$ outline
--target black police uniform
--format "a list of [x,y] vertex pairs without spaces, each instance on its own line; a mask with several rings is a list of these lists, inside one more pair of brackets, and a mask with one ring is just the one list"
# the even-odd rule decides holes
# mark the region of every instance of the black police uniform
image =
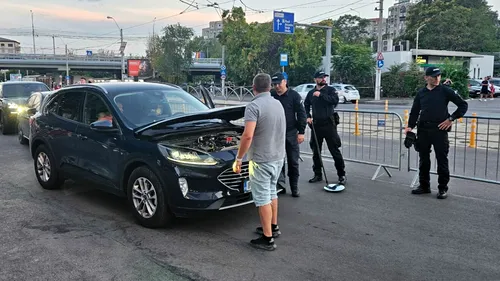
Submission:
[[[438,125],[448,119],[451,121],[463,117],[467,111],[468,105],[454,90],[447,86],[439,85],[430,91],[427,87],[420,90],[415,97],[409,118],[408,127],[413,129],[417,125],[417,141],[416,146],[418,147],[420,160],[419,165],[419,176],[420,186],[412,191],[413,194],[419,194],[430,193],[430,172],[431,162],[430,158],[431,146],[435,147],[434,148],[438,166],[437,170],[438,176],[438,184],[439,191],[438,198],[442,199],[446,198],[450,176],[448,158],[449,147],[448,130],[439,130]],[[439,68],[429,68],[426,72],[426,76],[437,76],[441,74]],[[451,100],[458,108],[451,116],[448,111],[448,105]]]
[[[299,172],[299,161],[300,153],[299,144],[297,138],[298,134],[304,134],[306,125],[306,114],[302,103],[300,94],[290,88],[284,93],[279,96],[275,90],[271,90],[271,95],[282,104],[285,112],[286,122],[286,153],[287,157],[288,175],[292,194],[295,198],[299,196],[298,186]],[[278,183],[284,190],[285,186],[285,167],[284,165],[279,178]],[[281,82],[284,78],[281,73],[273,75],[273,83]]]
[[[310,146],[313,152],[313,169],[315,176],[308,181],[312,183],[315,182],[322,181],[322,168],[319,154],[324,140],[326,141],[329,150],[334,160],[337,173],[339,177],[339,183],[345,184],[345,163],[342,155],[339,149],[341,146],[341,140],[338,134],[334,114],[334,108],[338,105],[339,99],[338,94],[334,88],[326,85],[318,91],[317,87],[310,91],[308,93],[304,102],[306,113],[308,118],[313,118],[313,127],[309,125],[315,131],[319,148],[317,148],[314,134],[311,135]],[[324,72],[316,73],[315,78],[319,78],[325,76]],[[318,98],[312,94],[317,91],[321,92]],[[312,117],[311,114],[311,106],[312,108]]]

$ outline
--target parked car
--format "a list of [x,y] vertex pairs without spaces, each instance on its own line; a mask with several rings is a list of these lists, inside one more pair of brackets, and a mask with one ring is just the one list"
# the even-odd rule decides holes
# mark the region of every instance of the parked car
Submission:
[[140,224],[147,227],[161,227],[170,223],[175,216],[188,216],[200,211],[217,211],[241,206],[254,202],[248,186],[248,159],[243,159],[243,170],[241,174],[234,173],[232,169],[242,132],[244,128],[231,122],[243,118],[245,106],[215,108],[210,96],[204,93],[205,104],[180,88],[154,83],[124,83],[81,84],[62,89],[52,94],[47,104],[34,117],[31,127],[30,148],[34,161],[35,174],[40,185],[46,189],[57,189],[69,178],[93,183],[105,191],[127,198],[129,206]]
[[26,109],[25,105],[28,97],[34,92],[50,91],[47,85],[41,82],[25,81],[0,82],[0,129],[3,135],[14,133],[18,126],[17,125],[18,113]]
[[[480,95],[482,79],[469,79],[469,96],[473,98],[481,96]],[[500,80],[496,81],[494,80],[496,79],[491,79],[489,82],[494,85],[495,91],[494,96],[496,97],[500,95],[500,85],[496,84],[500,84]],[[490,86],[488,86],[488,90],[490,90]]]
[[308,83],[306,84],[302,84],[295,87],[293,87],[293,91],[294,90],[300,94],[302,98],[302,100],[305,100],[306,97],[308,92],[313,89],[316,85],[317,84],[312,83]]
[[26,105],[24,110],[19,111],[17,118],[18,126],[18,134],[19,142],[24,145],[28,143],[30,134],[30,125],[33,120],[33,115],[40,111],[46,101],[50,99],[46,98],[53,92],[51,91],[47,91],[45,92],[36,92],[32,94],[27,100]]
[[350,102],[354,103],[361,98],[358,90],[352,85],[348,84],[333,83],[331,86],[335,87],[338,93],[339,97],[339,102],[342,103]]

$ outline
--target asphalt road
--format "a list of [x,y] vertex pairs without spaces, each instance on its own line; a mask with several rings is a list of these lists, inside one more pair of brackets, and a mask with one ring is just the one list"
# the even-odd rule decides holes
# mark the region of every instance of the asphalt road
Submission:
[[[26,146],[19,145],[15,136],[0,136],[0,189],[0,256],[1,280],[293,280],[500,280],[500,274],[500,190],[498,186],[455,180],[451,182],[450,197],[446,200],[436,200],[435,194],[418,197],[409,194],[409,186],[413,173],[396,172],[393,178],[382,177],[376,181],[369,180],[375,167],[348,163],[348,185],[345,193],[329,194],[322,191],[322,184],[307,184],[307,179],[310,175],[310,159],[304,155],[300,180],[302,197],[296,199],[286,194],[280,197],[280,225],[283,234],[277,241],[278,249],[273,252],[261,252],[248,246],[248,241],[256,236],[252,232],[258,221],[257,212],[252,205],[196,218],[180,220],[169,229],[152,230],[136,225],[123,200],[85,186],[69,182],[60,191],[47,191],[40,188],[34,176],[33,163]],[[326,162],[331,180],[335,179],[332,163]]]

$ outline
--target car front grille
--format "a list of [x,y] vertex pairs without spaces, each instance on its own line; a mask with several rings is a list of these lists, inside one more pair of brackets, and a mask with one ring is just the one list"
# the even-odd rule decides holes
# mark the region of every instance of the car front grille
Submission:
[[239,174],[233,172],[232,167],[227,169],[221,173],[218,177],[218,180],[224,185],[230,189],[238,191],[242,185],[242,184],[244,180],[248,180],[249,176],[249,164],[250,163],[247,162],[243,163],[241,169],[241,173]]

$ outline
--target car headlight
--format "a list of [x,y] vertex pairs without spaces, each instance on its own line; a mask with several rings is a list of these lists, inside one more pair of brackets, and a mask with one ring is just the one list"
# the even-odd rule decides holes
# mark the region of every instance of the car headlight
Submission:
[[27,107],[23,106],[18,106],[16,111],[19,113],[21,113],[27,111]]
[[217,160],[207,153],[190,149],[182,148],[178,147],[172,148],[174,147],[166,147],[160,144],[159,143],[158,147],[163,156],[167,158],[168,160],[182,164],[197,165],[210,166],[218,164]]

